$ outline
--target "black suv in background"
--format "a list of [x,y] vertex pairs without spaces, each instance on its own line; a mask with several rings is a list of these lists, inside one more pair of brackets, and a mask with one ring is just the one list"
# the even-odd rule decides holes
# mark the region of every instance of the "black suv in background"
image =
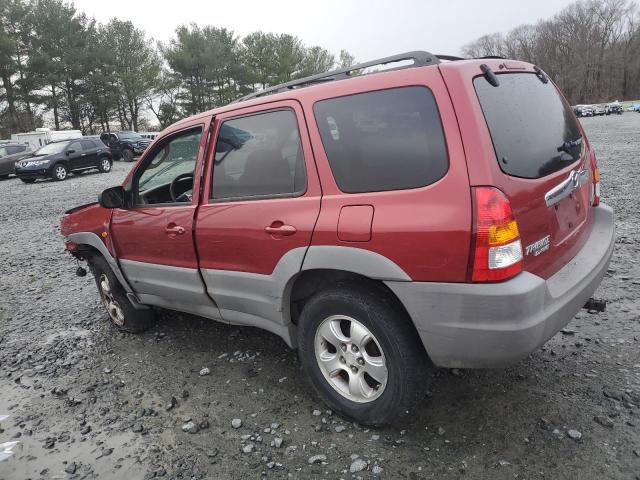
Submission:
[[133,161],[134,157],[142,154],[152,141],[152,139],[144,138],[138,133],[131,131],[120,131],[118,132],[106,132],[100,135],[102,142],[110,148],[114,159],[118,160],[122,159],[129,162]]
[[111,153],[98,137],[83,137],[81,138],[50,143],[32,153],[31,157],[20,161],[15,164],[15,173],[24,183],[32,183],[39,178],[51,178],[58,181],[65,180],[70,172],[78,172],[91,169],[97,169],[102,173],[110,172],[112,165]]
[[33,154],[28,144],[12,143],[7,143],[3,144],[0,144],[0,179],[3,179],[14,173],[15,169],[15,163],[18,161],[28,157]]

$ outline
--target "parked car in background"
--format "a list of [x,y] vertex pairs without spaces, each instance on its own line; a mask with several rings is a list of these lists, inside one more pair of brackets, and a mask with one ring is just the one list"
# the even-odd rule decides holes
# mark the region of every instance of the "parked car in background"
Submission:
[[616,114],[620,115],[623,113],[623,109],[622,105],[618,102],[612,102],[606,106],[608,116],[610,114]]
[[110,148],[112,155],[115,160],[133,161],[135,157],[143,153],[152,140],[144,137],[137,133],[132,131],[120,131],[116,132],[106,132],[100,135],[102,142]]
[[589,117],[594,115],[593,107],[592,107],[588,105],[577,105],[573,107],[573,108],[575,115],[579,117]]
[[32,150],[28,144],[12,143],[7,143],[3,144],[0,144],[0,178],[5,178],[14,173],[15,171],[15,164],[16,162],[32,155]]
[[593,112],[595,116],[602,116],[606,114],[607,112],[605,109],[605,107],[601,105],[595,105],[593,108]]
[[23,152],[30,149],[28,144],[22,143],[12,142],[10,141],[5,143],[0,144],[0,158],[18,153]]
[[32,183],[41,178],[49,178],[59,181],[65,180],[71,171],[75,173],[92,169],[97,169],[101,172],[105,173],[110,171],[112,166],[112,159],[109,148],[105,146],[98,137],[84,137],[83,138],[50,143],[34,152],[29,158],[20,161],[15,164],[15,174],[25,183]]
[[[497,59],[443,61],[428,52],[410,52],[270,87],[224,107],[184,119],[165,129],[120,185],[103,191],[98,203],[71,209],[60,223],[66,247],[77,259],[88,261],[102,301],[116,329],[139,332],[153,325],[154,306],[192,313],[229,324],[249,325],[270,331],[298,350],[301,365],[321,398],[334,411],[368,425],[388,424],[409,413],[428,387],[430,366],[480,368],[505,366],[523,359],[563,328],[588,301],[605,274],[614,248],[613,210],[600,202],[599,172],[594,151],[564,97],[541,69],[525,62]],[[355,71],[410,61],[413,66],[354,76]]]

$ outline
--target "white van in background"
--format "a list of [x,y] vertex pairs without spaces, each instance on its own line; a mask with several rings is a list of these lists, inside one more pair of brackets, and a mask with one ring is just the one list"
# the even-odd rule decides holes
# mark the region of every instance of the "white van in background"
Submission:
[[137,132],[138,134],[144,138],[146,138],[152,140],[156,138],[159,134],[161,132]]
[[36,150],[51,142],[70,139],[78,138],[82,137],[82,132],[79,130],[62,130],[58,131],[47,128],[36,128],[36,130],[32,132],[28,132],[11,134],[11,140],[19,143],[28,144],[32,150]]

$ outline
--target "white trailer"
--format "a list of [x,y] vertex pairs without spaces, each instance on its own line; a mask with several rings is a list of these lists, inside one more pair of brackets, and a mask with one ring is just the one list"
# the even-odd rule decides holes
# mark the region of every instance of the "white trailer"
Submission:
[[82,137],[82,132],[79,130],[63,130],[57,131],[46,128],[37,128],[35,131],[31,132],[16,133],[11,135],[11,140],[20,143],[28,144],[32,150],[36,150],[51,142]]

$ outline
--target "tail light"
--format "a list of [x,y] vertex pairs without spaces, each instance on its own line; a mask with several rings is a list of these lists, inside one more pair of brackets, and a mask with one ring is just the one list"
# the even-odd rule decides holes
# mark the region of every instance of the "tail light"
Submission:
[[593,184],[592,197],[591,205],[595,207],[599,205],[600,201],[600,174],[597,163],[596,158],[594,153],[592,151],[591,156],[592,184]]
[[474,204],[474,246],[473,263],[470,274],[472,282],[492,282],[505,280],[514,276],[522,271],[523,254],[518,225],[515,219],[508,198],[499,190],[492,187],[477,187],[473,188]]

